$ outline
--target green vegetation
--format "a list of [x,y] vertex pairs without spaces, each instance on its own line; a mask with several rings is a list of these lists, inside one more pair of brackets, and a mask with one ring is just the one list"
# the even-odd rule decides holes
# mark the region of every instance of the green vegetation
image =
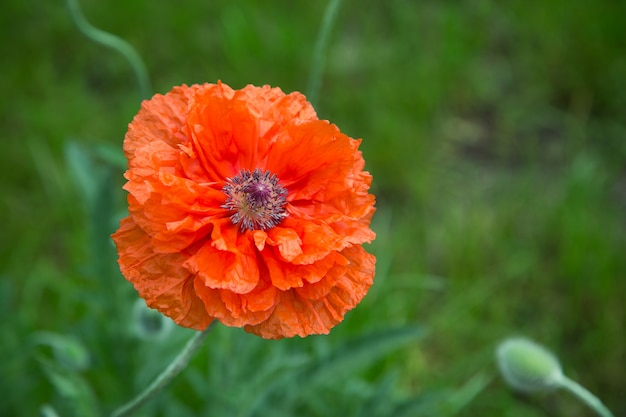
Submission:
[[[373,226],[379,236],[370,248],[378,257],[376,282],[367,298],[329,336],[271,342],[246,334],[242,330],[218,326],[189,368],[140,415],[216,415],[386,416],[451,415],[527,417],[592,415],[568,394],[514,395],[497,374],[493,349],[507,335],[527,335],[557,353],[566,373],[595,393],[617,415],[626,415],[623,397],[625,353],[626,229],[626,3],[607,0],[593,2],[461,1],[345,1],[331,36],[317,112],[351,136],[363,138],[362,149],[373,177],[378,209]],[[119,274],[109,236],[125,208],[119,152],[127,124],[138,109],[138,93],[132,72],[120,54],[88,41],[75,29],[61,1],[8,0],[0,3],[0,115],[4,132],[0,160],[0,216],[4,219],[0,240],[0,416],[33,416],[47,403],[64,416],[105,415],[143,388],[180,349],[191,332],[176,328],[163,338],[137,333],[136,294]],[[315,42],[326,2],[233,1],[141,2],[84,1],[83,10],[92,24],[123,37],[144,57],[156,92],[166,92],[175,84],[223,81],[237,89],[249,83],[279,86],[285,91],[306,89]]]

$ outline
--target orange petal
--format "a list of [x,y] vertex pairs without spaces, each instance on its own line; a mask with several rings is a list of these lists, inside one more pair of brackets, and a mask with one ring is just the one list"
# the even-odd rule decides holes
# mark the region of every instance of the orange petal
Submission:
[[182,265],[185,259],[183,254],[158,254],[152,250],[149,237],[133,222],[131,218],[127,217],[121,221],[120,229],[112,235],[119,254],[119,262],[121,270],[126,279],[132,283],[141,297],[145,299],[148,306],[157,309],[180,325],[198,330],[204,330],[213,319],[208,314],[201,299],[196,295],[193,285],[193,276]]
[[278,300],[278,291],[264,279],[259,280],[257,287],[249,293],[245,294],[238,294],[228,290],[220,289],[214,289],[207,287],[201,278],[196,278],[194,282],[194,287],[197,294],[203,301],[209,314],[214,317],[227,326],[241,327],[249,324],[254,325],[265,321],[271,314]]
[[[229,326],[246,326],[247,330],[269,338],[276,338],[327,332],[366,295],[374,274],[374,258],[358,246],[375,238],[369,226],[374,210],[375,198],[368,193],[372,177],[364,170],[364,160],[358,149],[360,142],[341,133],[337,127],[325,121],[319,121],[310,103],[299,93],[285,94],[278,88],[249,86],[237,91],[220,83],[177,87],[165,95],[157,95],[145,102],[131,123],[123,145],[130,167],[125,175],[130,214],[113,236],[118,248],[121,270],[150,305],[170,316],[184,326],[202,329],[215,317]],[[229,219],[231,212],[223,207],[227,198],[222,186],[243,169],[253,170],[258,168],[276,174],[282,186],[287,189],[287,217],[278,226],[264,230],[242,230]]]
[[314,222],[302,220],[294,216],[288,216],[280,225],[269,230],[267,244],[278,247],[280,255],[284,261],[295,264],[310,264],[324,258],[333,251],[342,249],[344,245],[342,236],[335,234],[332,228],[323,223],[318,224]]
[[343,320],[344,315],[358,304],[365,295],[372,283],[375,270],[375,258],[358,245],[345,249],[342,253],[349,261],[344,274],[337,278],[336,284],[321,298],[308,298],[307,295],[312,295],[293,290],[281,292],[279,301],[268,319],[256,325],[246,325],[244,330],[269,339],[277,339],[296,336],[305,337],[311,334],[327,334],[331,328]]
[[187,110],[190,97],[203,86],[195,85],[191,87],[185,85],[176,87],[164,95],[156,94],[149,100],[143,101],[140,110],[129,126],[124,142],[124,151],[130,162],[134,157],[136,149],[147,144],[162,142],[174,147],[180,142],[180,130],[185,124]]
[[290,228],[287,228],[276,226],[267,231],[268,238],[266,243],[277,247],[281,256],[284,260],[291,261],[298,256],[302,254],[302,241],[297,232]]
[[[198,277],[207,287],[215,289],[226,289],[238,294],[245,294],[251,292],[258,284],[260,276],[258,261],[254,246],[245,234],[236,237],[237,243],[236,247],[220,249],[214,244],[207,242],[193,255],[184,263],[185,268]],[[230,228],[236,230],[234,226]]]
[[319,281],[326,280],[328,275],[332,269],[341,269],[342,265],[346,263],[345,258],[338,253],[332,252],[324,258],[311,264],[301,265],[297,265],[284,262],[271,250],[266,250],[261,253],[264,262],[268,269],[270,280],[275,287],[283,291],[295,288],[307,287],[307,283],[315,283]]

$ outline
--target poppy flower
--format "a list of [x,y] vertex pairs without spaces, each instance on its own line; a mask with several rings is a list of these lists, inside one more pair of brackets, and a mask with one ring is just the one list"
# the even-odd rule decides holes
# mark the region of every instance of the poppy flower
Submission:
[[372,176],[364,170],[364,160],[358,149],[360,142],[345,135],[333,124],[318,119],[313,108],[300,93],[285,94],[278,88],[247,86],[237,91],[222,83],[175,87],[165,95],[158,94],[143,103],[130,125],[124,141],[124,151],[130,165],[126,172],[129,213],[112,236],[118,250],[120,270],[150,306],[168,316],[181,326],[202,330],[215,319],[229,326],[243,327],[247,331],[270,339],[328,333],[364,297],[372,283],[376,259],[361,246],[375,237],[369,226],[374,210],[375,197],[368,192]]

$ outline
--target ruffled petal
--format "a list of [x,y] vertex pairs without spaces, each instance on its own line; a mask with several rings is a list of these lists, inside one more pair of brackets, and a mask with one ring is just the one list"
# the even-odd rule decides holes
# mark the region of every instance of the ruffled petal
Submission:
[[237,294],[247,294],[257,287],[260,277],[260,272],[255,247],[247,235],[239,234],[237,229],[231,226],[225,227],[225,222],[216,222],[212,235],[212,241],[206,243],[202,246],[184,263],[184,267],[197,276],[208,287],[214,289],[225,289]]
[[180,325],[198,330],[203,330],[212,322],[212,317],[208,315],[204,304],[195,292],[193,283],[194,279],[193,275],[182,266],[185,260],[185,256],[179,253],[171,254],[163,254],[155,253],[152,249],[148,235],[139,228],[129,216],[121,221],[120,228],[112,237],[117,247],[121,272],[134,286],[140,296],[145,299],[148,306],[157,309]]
[[[311,264],[326,257],[332,252],[339,251],[351,244],[350,240],[335,231],[332,223],[317,222],[295,216],[290,216],[279,226],[267,231],[268,237],[265,244],[277,247],[279,255],[282,261],[299,265]],[[358,224],[359,229],[369,229],[366,225]]]
[[246,294],[239,294],[228,290],[220,289],[215,289],[208,287],[200,277],[196,277],[194,281],[195,292],[203,301],[209,314],[214,317],[227,326],[242,327],[248,324],[256,324],[264,322],[270,316],[278,301],[278,290],[265,279],[261,279],[254,290]]
[[130,125],[124,141],[124,152],[131,163],[135,156],[136,150],[146,145],[151,146],[162,141],[174,149],[181,141],[180,129],[185,125],[189,99],[201,86],[197,85],[191,86],[182,85],[174,88],[165,95],[157,94],[150,99],[143,101],[140,110]]
[[[268,339],[327,332],[366,295],[374,274],[374,258],[359,245],[373,240],[375,236],[369,227],[374,211],[375,198],[369,193],[371,177],[364,169],[364,160],[358,149],[360,142],[341,133],[335,125],[318,120],[313,108],[300,93],[285,94],[278,88],[249,86],[236,90],[220,83],[177,87],[165,95],[157,95],[145,102],[131,123],[124,142],[124,150],[129,162],[125,188],[128,192],[129,214],[113,237],[118,249],[121,271],[149,304],[184,326],[202,330],[215,318],[227,325],[242,327]],[[260,184],[239,182],[253,171],[266,176],[265,190],[258,188],[253,200],[249,200],[252,187]],[[238,216],[245,216],[268,220],[244,223]]]
[[334,272],[341,270],[347,264],[347,260],[340,254],[336,252],[332,252],[324,258],[311,264],[301,265],[290,264],[282,261],[279,255],[270,249],[262,252],[263,261],[267,267],[272,284],[277,288],[284,291],[295,288],[304,288],[309,284],[327,280],[331,281],[330,275]]
[[[373,281],[375,270],[375,258],[358,245],[346,249],[341,253],[348,261],[343,274],[341,270],[333,270],[328,283],[320,283],[312,284],[307,288],[280,292],[279,301],[268,319],[256,325],[245,325],[245,330],[265,338],[272,339],[297,336],[304,337],[310,334],[328,334],[331,328],[343,320],[345,314],[356,306],[366,294]],[[329,285],[333,280],[335,285]]]

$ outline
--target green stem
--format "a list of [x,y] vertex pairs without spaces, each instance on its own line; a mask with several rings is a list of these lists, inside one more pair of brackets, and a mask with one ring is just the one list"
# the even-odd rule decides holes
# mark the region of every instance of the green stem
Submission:
[[145,66],[140,56],[131,45],[122,39],[114,35],[99,29],[90,24],[82,13],[77,0],[65,0],[72,19],[79,30],[81,32],[90,39],[96,42],[111,48],[117,51],[124,56],[129,63],[135,74],[139,90],[141,100],[149,98],[152,94],[149,76]]
[[156,395],[176,377],[186,366],[194,354],[198,349],[217,321],[215,319],[204,331],[196,333],[187,343],[183,349],[179,354],[161,374],[142,392],[130,401],[113,412],[111,417],[122,417],[129,416]]
[[599,415],[603,417],[614,417],[610,410],[593,394],[585,388],[576,382],[570,379],[563,375],[561,380],[559,382],[561,387],[566,389],[572,393],[580,399],[596,412]]
[[336,18],[339,7],[342,0],[330,0],[326,8],[316,43],[314,53],[313,61],[306,94],[308,99],[314,107],[316,107],[322,79],[322,74],[325,64],[325,53],[327,49],[332,26]]

